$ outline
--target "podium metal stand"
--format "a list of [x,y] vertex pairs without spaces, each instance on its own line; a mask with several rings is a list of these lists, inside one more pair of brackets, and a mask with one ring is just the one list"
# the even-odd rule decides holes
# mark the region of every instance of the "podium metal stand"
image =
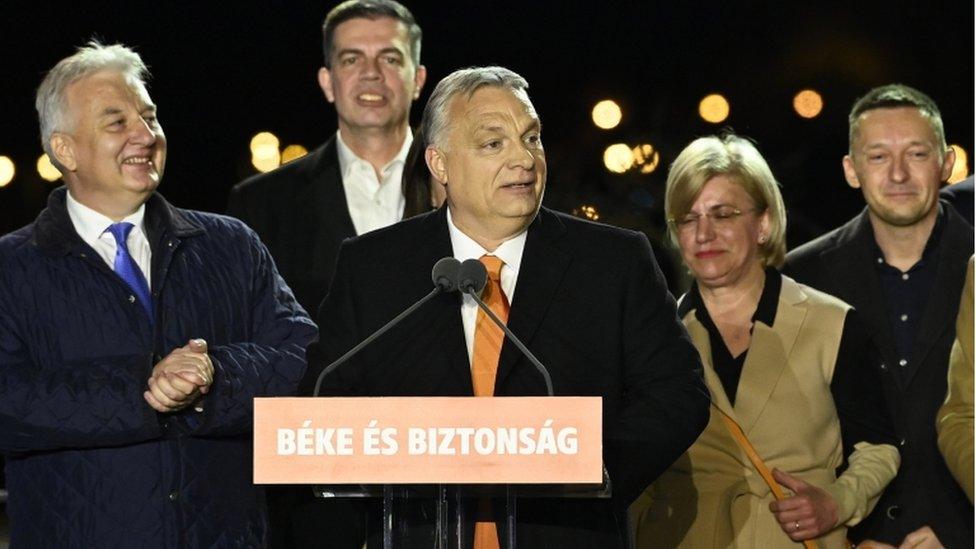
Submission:
[[[498,524],[500,546],[506,549],[517,549],[518,501],[524,498],[609,498],[612,491],[610,480],[604,467],[602,484],[498,484],[360,485],[315,485],[312,489],[315,496],[322,498],[368,498],[381,503],[380,525],[369,524],[368,529],[380,534],[368,538],[367,547],[379,545],[384,549],[418,548],[451,549],[466,549],[470,547],[474,520],[470,513],[475,501],[485,498],[503,502],[503,512],[494,513],[504,521]],[[422,506],[434,509],[433,521],[412,522],[410,511]]]

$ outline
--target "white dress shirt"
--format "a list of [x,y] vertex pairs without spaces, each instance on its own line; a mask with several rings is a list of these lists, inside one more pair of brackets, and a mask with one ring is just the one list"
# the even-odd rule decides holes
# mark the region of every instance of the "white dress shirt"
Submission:
[[[500,274],[500,281],[503,292],[507,298],[510,306],[513,305],[513,298],[519,270],[528,231],[523,231],[516,236],[504,242],[490,253],[454,225],[450,209],[448,208],[447,216],[450,236],[454,257],[462,262],[468,259],[479,259],[484,255],[494,255],[504,262]],[[470,364],[473,358],[474,335],[479,307],[472,297],[464,295],[461,308],[461,316],[468,355]]]
[[[92,247],[113,271],[117,246],[114,236],[108,230],[109,226],[115,223],[112,219],[82,204],[74,199],[69,191],[66,198],[66,206],[69,217],[75,230],[85,243]],[[142,204],[136,212],[124,218],[121,222],[128,222],[134,225],[127,238],[126,243],[130,254],[142,272],[145,277],[150,289],[152,288],[151,273],[151,251],[144,227],[145,204]]]
[[393,224],[402,218],[405,205],[401,182],[406,157],[413,139],[409,129],[399,152],[380,172],[382,180],[378,179],[376,172],[369,162],[357,156],[344,142],[339,131],[336,139],[339,164],[348,209],[357,235]]

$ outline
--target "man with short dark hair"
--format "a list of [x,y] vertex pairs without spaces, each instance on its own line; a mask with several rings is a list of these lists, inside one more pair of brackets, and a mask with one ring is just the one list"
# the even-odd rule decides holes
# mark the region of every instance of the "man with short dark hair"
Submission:
[[33,223],[0,239],[0,450],[5,454],[12,547],[257,547],[265,544],[267,532],[263,489],[252,484],[253,397],[293,395],[305,370],[304,349],[317,331],[277,273],[270,255],[254,233],[235,219],[173,207],[156,190],[164,171],[167,141],[144,81],[149,72],[138,54],[121,45],[104,46],[94,41],[51,69],[36,92],[43,146],[64,175],[66,186],[52,191],[47,206]]
[[329,140],[306,156],[269,173],[256,175],[233,187],[227,213],[241,219],[256,230],[273,255],[283,277],[293,289],[300,304],[313,315],[329,287],[339,246],[344,239],[400,221],[405,207],[400,178],[412,138],[409,122],[410,105],[418,98],[426,78],[426,68],[420,64],[421,30],[409,10],[394,0],[349,0],[334,7],[323,23],[324,66],[318,71],[318,82],[327,100],[335,106],[339,129]]
[[[708,420],[708,407],[698,354],[676,315],[675,304],[644,235],[563,215],[540,207],[548,173],[539,120],[522,77],[498,66],[457,70],[439,83],[423,113],[422,130],[427,139],[426,162],[436,183],[446,190],[446,207],[345,242],[340,251],[335,279],[318,315],[323,320],[320,341],[309,349],[309,371],[304,384],[311,385],[324,367],[430,290],[430,267],[443,256],[481,260],[490,274],[483,298],[549,369],[555,394],[603,396],[604,456],[613,490],[611,499],[565,499],[527,498],[519,501],[516,535],[520,547],[628,547],[627,508],[642,490],[692,444]],[[326,395],[493,396],[546,395],[544,378],[477,306],[471,297],[441,294],[322,380]],[[507,526],[485,505],[469,530],[474,547],[498,547]]]
[[[293,290],[299,303],[314,316],[331,283],[339,246],[343,240],[400,221],[405,205],[400,179],[413,136],[409,125],[410,106],[419,96],[427,75],[420,61],[422,30],[409,10],[394,0],[348,0],[334,7],[325,18],[322,29],[324,61],[316,76],[326,99],[336,107],[339,130],[316,150],[267,174],[258,174],[236,185],[231,192],[227,213],[243,220],[257,232],[270,251],[281,274]],[[342,501],[314,501],[309,487],[272,487],[268,488],[272,548],[305,547],[326,541],[330,547],[359,547],[362,530],[361,517]]]
[[898,545],[908,533],[928,524],[947,547],[971,546],[973,536],[973,507],[948,471],[936,445],[935,417],[946,393],[947,365],[967,262],[973,251],[973,230],[948,204],[939,201],[939,188],[951,173],[955,153],[946,145],[942,120],[937,106],[927,95],[907,86],[896,84],[874,88],[855,103],[849,117],[849,152],[843,159],[844,176],[851,187],[861,189],[868,207],[847,224],[788,253],[784,272],[798,281],[841,298],[857,308],[883,358],[880,363],[887,397],[900,438],[901,468],[870,516],[850,533],[854,539],[871,538]]

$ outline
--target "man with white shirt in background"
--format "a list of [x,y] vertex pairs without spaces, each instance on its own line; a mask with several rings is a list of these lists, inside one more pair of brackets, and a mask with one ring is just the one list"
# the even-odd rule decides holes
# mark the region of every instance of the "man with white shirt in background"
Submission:
[[300,304],[313,316],[329,287],[339,246],[343,240],[400,221],[404,208],[401,179],[405,158],[412,142],[409,118],[411,104],[418,98],[426,78],[426,69],[420,63],[422,31],[409,10],[394,0],[348,0],[331,9],[323,25],[324,66],[318,71],[318,82],[327,100],[335,106],[339,129],[328,141],[307,155],[266,174],[256,175],[236,185],[231,192],[227,213],[245,221],[256,230],[270,250],[281,273],[295,293]]
[[[427,74],[420,62],[422,31],[409,10],[394,0],[350,0],[338,5],[327,14],[323,26],[324,66],[318,70],[318,82],[327,100],[335,106],[339,130],[312,153],[268,173],[256,175],[236,185],[231,192],[227,212],[251,225],[269,249],[280,272],[305,310],[314,315],[332,280],[338,249],[343,240],[395,223],[402,218],[405,204],[401,184],[404,162],[413,139],[408,119],[411,105],[419,96]],[[330,547],[360,547],[360,517],[342,502],[315,501],[308,486],[269,487],[268,498],[272,530],[270,547],[305,547],[326,541]]]

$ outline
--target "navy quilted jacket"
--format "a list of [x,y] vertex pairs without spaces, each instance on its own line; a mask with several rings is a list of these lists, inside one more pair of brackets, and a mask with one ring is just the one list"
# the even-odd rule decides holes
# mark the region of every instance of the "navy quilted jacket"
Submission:
[[[174,208],[156,193],[147,203],[146,230],[152,250],[152,279],[156,319],[153,325],[126,285],[75,232],[65,209],[65,188],[53,191],[47,207],[31,225],[0,238],[0,450],[7,456],[6,471],[13,547],[261,547],[267,535],[263,490],[252,485],[252,397],[293,394],[305,370],[305,348],[316,336],[315,326],[296,302],[255,233],[233,218]],[[157,414],[142,398],[150,372],[159,359],[196,336],[207,340],[215,371],[213,386],[202,402],[202,413],[189,408],[175,414]]]

